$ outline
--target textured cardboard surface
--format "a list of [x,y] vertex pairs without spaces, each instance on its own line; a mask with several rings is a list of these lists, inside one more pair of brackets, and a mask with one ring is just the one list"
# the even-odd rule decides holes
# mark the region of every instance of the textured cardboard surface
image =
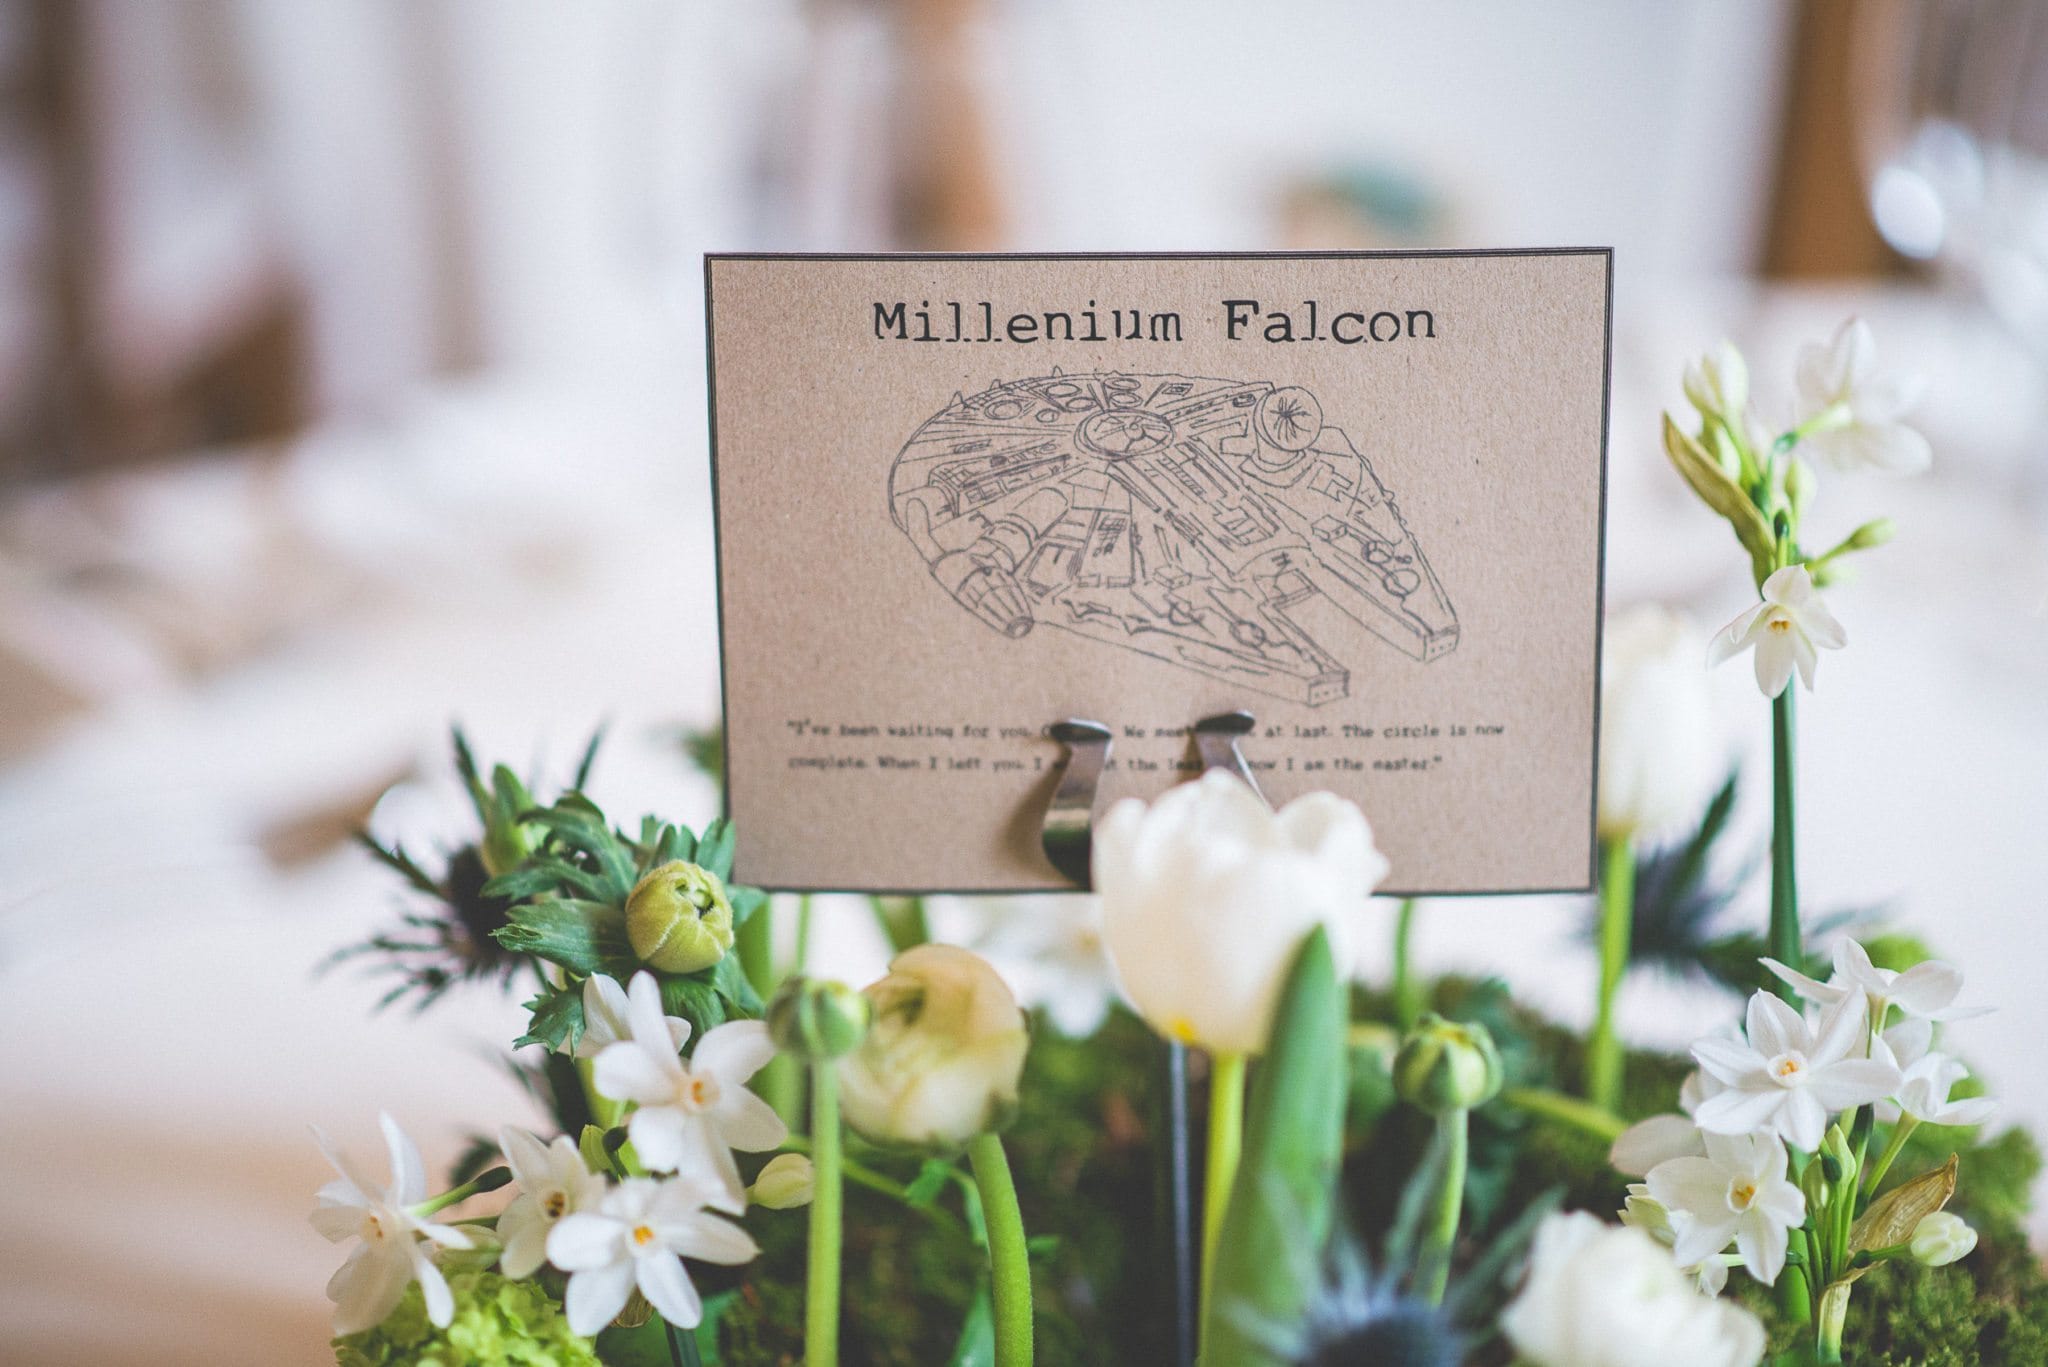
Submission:
[[1551,890],[1590,883],[1610,273],[1607,251],[1403,255],[1088,257],[714,257],[707,260],[729,792],[744,882],[798,889],[991,890],[1058,886],[1037,848],[1037,822],[1061,754],[1042,727],[1068,715],[1103,721],[1119,734],[1104,797],[1151,796],[1187,776],[1195,718],[1244,706],[1260,723],[1243,747],[1271,801],[1326,788],[1360,802],[1393,866],[1387,888],[1430,893]]

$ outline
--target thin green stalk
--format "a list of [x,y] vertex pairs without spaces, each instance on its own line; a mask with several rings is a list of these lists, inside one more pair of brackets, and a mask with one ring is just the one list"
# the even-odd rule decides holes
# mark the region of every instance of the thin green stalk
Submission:
[[1224,1052],[1212,1056],[1203,1204],[1202,1256],[1200,1277],[1202,1312],[1198,1322],[1206,1324],[1215,1254],[1241,1155],[1247,1060],[1245,1054]]
[[1447,1287],[1451,1261],[1461,1215],[1469,1151],[1469,1111],[1453,1108],[1438,1117],[1438,1134],[1444,1157],[1440,1184],[1418,1262],[1416,1291],[1429,1305],[1441,1305]]
[[442,1194],[411,1206],[410,1213],[422,1217],[429,1216],[480,1193],[498,1190],[513,1180],[510,1168],[499,1166],[488,1170],[477,1177]]
[[1393,951],[1393,972],[1392,995],[1397,1028],[1404,1034],[1415,1026],[1424,1008],[1422,985],[1413,970],[1411,956],[1411,941],[1417,901],[1411,898],[1401,901],[1397,914]]
[[1008,1161],[999,1136],[991,1131],[977,1136],[970,1144],[968,1152],[986,1221],[992,1282],[995,1353],[995,1367],[1030,1367],[1033,1358],[1032,1286],[1025,1230]]
[[1586,1099],[1610,1114],[1618,1109],[1623,1070],[1623,1055],[1614,1020],[1615,1000],[1628,963],[1633,916],[1635,859],[1632,841],[1626,836],[1605,842],[1603,868],[1599,892],[1600,920],[1599,940],[1600,968],[1594,1025],[1587,1044]]
[[836,1367],[837,1359],[841,1265],[842,1167],[842,1137],[836,1074],[829,1060],[812,1068],[812,1154],[815,1182],[810,1212],[806,1294],[805,1367]]
[[760,905],[734,932],[734,949],[748,981],[758,995],[765,1001],[773,993],[777,980],[773,958],[772,901]]
[[1894,1125],[1889,1141],[1874,1165],[1867,1170],[1864,1180],[1864,1189],[1867,1194],[1875,1195],[1882,1181],[1920,1121],[1909,1114],[1902,1113],[1898,1122]]
[[[1795,867],[1795,745],[1793,692],[1790,682],[1773,702],[1773,806],[1772,881],[1769,935],[1770,956],[1793,967],[1803,967],[1803,939],[1800,926]],[[1774,975],[1765,973],[1766,984],[1788,1001],[1794,998],[1794,988]]]
[[[906,1185],[882,1174],[843,1154],[840,1161],[843,1181],[897,1201],[921,1214],[936,1226],[963,1241],[975,1242],[975,1235],[961,1219],[937,1204],[914,1202]],[[793,1133],[784,1141],[783,1150],[811,1155],[815,1149],[808,1136]]]
[[702,1359],[697,1345],[695,1332],[682,1330],[664,1319],[664,1324],[672,1363],[672,1367],[702,1367]]
[[1556,1091],[1538,1088],[1505,1088],[1500,1098],[1509,1105],[1542,1118],[1563,1124],[1611,1145],[1627,1128],[1627,1122],[1601,1107]]
[[870,903],[879,925],[890,945],[892,953],[898,954],[930,941],[931,937],[926,906],[922,897],[870,897]]

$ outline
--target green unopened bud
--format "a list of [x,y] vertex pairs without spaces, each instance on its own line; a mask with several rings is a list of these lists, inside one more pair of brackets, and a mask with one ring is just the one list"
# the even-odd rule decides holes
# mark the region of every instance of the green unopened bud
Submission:
[[774,1157],[761,1171],[747,1193],[751,1203],[771,1209],[791,1209],[809,1204],[814,1197],[815,1175],[812,1161],[802,1154],[786,1153]]
[[526,787],[508,767],[499,765],[493,771],[489,800],[479,807],[485,828],[479,851],[487,872],[493,877],[515,870],[531,855],[535,842],[534,830],[517,818],[537,805]]
[[627,934],[635,955],[649,966],[667,973],[694,973],[717,964],[734,944],[733,911],[721,879],[696,864],[678,860],[659,866],[642,877],[629,896],[626,911]]
[[873,1011],[867,996],[840,982],[794,977],[784,982],[769,1003],[766,1018],[771,1037],[781,1051],[811,1062],[840,1058],[854,1050],[866,1035]]
[[1923,1218],[1916,1227],[1909,1242],[1910,1251],[1916,1260],[1929,1267],[1940,1267],[1956,1262],[1973,1251],[1978,1241],[1978,1234],[1962,1217],[1946,1211],[1936,1211]]
[[1893,539],[1896,534],[1896,525],[1891,518],[1879,518],[1863,524],[1854,530],[1844,543],[1845,547],[1855,550],[1865,550],[1884,545]]
[[1496,1095],[1503,1084],[1503,1068],[1496,1046],[1484,1025],[1448,1021],[1433,1013],[1425,1015],[1404,1041],[1394,1063],[1394,1081],[1401,1098],[1433,1115],[1476,1108]]
[[1860,1175],[1858,1162],[1851,1141],[1839,1123],[1830,1128],[1823,1141],[1820,1159],[1824,1175],[1830,1183],[1839,1184],[1847,1181],[1852,1187]]

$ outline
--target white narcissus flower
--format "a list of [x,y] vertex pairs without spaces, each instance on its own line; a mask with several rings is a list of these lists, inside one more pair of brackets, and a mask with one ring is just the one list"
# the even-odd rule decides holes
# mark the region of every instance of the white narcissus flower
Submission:
[[1122,987],[1137,1010],[1161,1035],[1221,1053],[1260,1053],[1285,976],[1302,942],[1319,925],[1327,928],[1335,963],[1350,964],[1353,923],[1388,868],[1358,807],[1327,793],[1308,794],[1275,814],[1240,779],[1213,770],[1192,782],[1175,787],[1149,806],[1133,798],[1113,805],[1097,829],[1092,870],[1103,906],[1105,940]]
[[1607,1225],[1585,1212],[1551,1215],[1539,1226],[1532,1248],[1528,1278],[1522,1290],[1502,1314],[1499,1324],[1522,1358],[1540,1367],[1755,1367],[1765,1348],[1765,1330],[1754,1314],[1731,1302],[1701,1295],[1685,1280],[1669,1253],[1641,1230]]
[[1614,840],[1665,830],[1699,815],[1705,790],[1715,776],[1721,750],[1715,739],[1710,679],[1700,664],[1700,643],[1686,618],[1656,605],[1644,605],[1613,616],[1608,623],[1602,657],[1597,826],[1602,839]]
[[1732,424],[1740,419],[1748,402],[1749,380],[1746,364],[1740,351],[1724,338],[1712,351],[1688,363],[1683,373],[1682,386],[1687,399],[1704,418],[1717,418]]
[[[1617,1215],[1623,1225],[1641,1230],[1667,1249],[1675,1246],[1676,1234],[1669,1212],[1651,1194],[1646,1182],[1628,1184],[1624,1207]],[[1716,1296],[1725,1288],[1729,1266],[1718,1256],[1711,1256],[1681,1269],[1703,1295]]]
[[[594,974],[583,983],[584,1028],[574,1051],[574,1058],[593,1059],[611,1044],[633,1039],[632,1026],[629,1019],[629,994],[615,979],[603,974]],[[691,1023],[679,1017],[664,1016],[666,1027],[674,1048],[679,1051],[690,1037]],[[646,971],[634,975],[634,983],[644,979],[653,985],[655,981]]]
[[595,1336],[621,1312],[636,1286],[666,1321],[680,1329],[693,1329],[702,1320],[702,1302],[681,1261],[682,1257],[735,1266],[757,1256],[756,1244],[741,1228],[711,1213],[726,1194],[717,1185],[691,1176],[660,1180],[629,1178],[606,1195],[597,1211],[571,1213],[555,1225],[547,1240],[548,1260],[571,1274],[563,1302],[570,1328],[579,1335]]
[[787,1128],[767,1103],[746,1088],[745,1083],[775,1055],[775,1047],[762,1021],[732,1021],[707,1031],[686,1064],[670,1044],[658,985],[649,974],[637,974],[629,988],[628,1018],[633,1038],[607,1046],[596,1058],[592,1080],[601,1096],[636,1104],[627,1122],[628,1134],[641,1163],[653,1172],[700,1171],[722,1182],[736,1202],[745,1193],[731,1150],[762,1151],[778,1148],[787,1138]]
[[1917,396],[1917,382],[1874,372],[1874,343],[1868,326],[1853,316],[1839,327],[1829,342],[1803,345],[1797,363],[1798,420],[1808,433],[1803,442],[1831,466],[1843,470],[1866,468],[1902,475],[1922,472],[1930,466],[1933,453],[1925,437],[1901,421]]
[[1000,1126],[1015,1103],[1029,1039],[1024,1016],[1009,986],[987,961],[968,950],[952,945],[924,944],[896,956],[884,977],[862,990],[872,1007],[872,1023],[857,1048],[834,1063],[846,1123],[876,1142],[953,1148]]
[[1918,1262],[1930,1267],[1941,1267],[1956,1262],[1974,1250],[1978,1241],[1978,1234],[1962,1217],[1946,1211],[1935,1211],[1926,1216],[1919,1222],[1909,1240],[1910,1253]]
[[1838,1001],[1859,989],[1870,999],[1873,1019],[1882,1024],[1887,1008],[1894,1008],[1907,1017],[1939,1021],[1960,1020],[1986,1014],[1991,1008],[1966,1008],[1953,1005],[1963,986],[1963,975],[1952,965],[1942,960],[1927,960],[1900,971],[1876,967],[1862,944],[1846,937],[1837,941],[1833,951],[1834,973],[1828,982],[1819,982],[1773,959],[1762,959],[1765,966],[1807,1000],[1824,1004]]
[[451,1322],[454,1308],[450,1288],[431,1256],[431,1248],[469,1249],[473,1241],[460,1229],[420,1218],[409,1210],[426,1199],[425,1171],[417,1146],[387,1113],[379,1117],[391,1160],[391,1181],[382,1187],[367,1179],[317,1128],[312,1132],[325,1157],[341,1176],[319,1189],[319,1206],[309,1217],[315,1229],[332,1243],[353,1237],[361,1240],[327,1285],[327,1294],[336,1304],[333,1326],[338,1337],[374,1328],[390,1314],[413,1279],[420,1281],[430,1322],[444,1328]]
[[507,1125],[499,1131],[500,1147],[512,1171],[520,1193],[496,1219],[496,1232],[504,1244],[499,1267],[505,1276],[517,1279],[532,1275],[545,1261],[546,1240],[555,1223],[571,1213],[595,1208],[606,1191],[606,1180],[588,1170],[574,1140],[562,1135],[545,1145],[532,1133]]
[[1053,1027],[1068,1038],[1087,1039],[1100,1028],[1117,996],[1113,973],[1103,944],[1101,906],[1095,897],[1078,894],[1042,894],[1038,895],[946,898],[933,907],[940,939],[965,946],[985,956],[1014,988],[1022,1005],[1042,1008]]
[[1805,1199],[1799,1188],[1787,1178],[1787,1152],[1776,1137],[1707,1135],[1705,1156],[1673,1158],[1653,1169],[1647,1179],[1648,1194],[1669,1212],[1675,1236],[1672,1256],[1682,1267],[1719,1255],[1733,1241],[1746,1269],[1761,1282],[1773,1284],[1785,1264],[1789,1230],[1805,1222]]
[[1785,690],[1795,669],[1807,690],[1812,690],[1819,649],[1840,649],[1846,645],[1846,634],[1814,588],[1809,571],[1802,565],[1789,565],[1774,572],[1763,583],[1760,601],[1735,619],[1714,638],[1709,650],[1709,665],[1717,665],[1745,650],[1755,650],[1755,675],[1762,693],[1774,699]]
[[1829,1113],[1880,1100],[1894,1093],[1901,1080],[1900,1070],[1884,1057],[1869,1057],[1868,1003],[1860,989],[1826,1009],[1815,1027],[1780,999],[1762,990],[1752,995],[1747,1009],[1745,1043],[1711,1037],[1695,1042],[1691,1052],[1703,1070],[1725,1088],[1701,1102],[1695,1116],[1706,1133],[1733,1136],[1768,1133],[1809,1152],[1820,1148]]
[[[1670,1157],[1704,1155],[1704,1139],[1694,1118],[1702,1101],[1724,1089],[1724,1084],[1697,1068],[1687,1075],[1680,1087],[1679,1102],[1683,1114],[1657,1114],[1629,1126],[1610,1146],[1609,1164],[1624,1175],[1640,1177]],[[1731,1025],[1721,1037],[1730,1040],[1740,1039]]]
[[1967,1067],[1954,1058],[1930,1051],[1907,1067],[1895,1098],[1898,1108],[1918,1121],[1946,1126],[1976,1126],[1988,1121],[1997,1109],[1996,1102],[1987,1097],[1949,1099],[1953,1086],[1970,1075]]

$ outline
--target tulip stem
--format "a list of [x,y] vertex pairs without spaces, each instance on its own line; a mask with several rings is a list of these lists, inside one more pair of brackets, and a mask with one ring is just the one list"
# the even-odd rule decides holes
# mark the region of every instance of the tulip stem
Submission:
[[1414,1028],[1422,1013],[1424,1003],[1421,985],[1413,970],[1411,954],[1411,941],[1416,908],[1416,899],[1402,899],[1398,909],[1394,935],[1392,999],[1397,1028],[1404,1034]]
[[836,1367],[841,1273],[842,1138],[837,1079],[833,1065],[827,1060],[812,1068],[812,1156],[814,1171],[814,1196],[810,1207],[805,1320],[805,1367]]
[[1205,1327],[1210,1322],[1209,1305],[1216,1251],[1241,1155],[1247,1060],[1242,1052],[1219,1052],[1212,1054],[1202,1219],[1203,1229],[1200,1277],[1202,1310],[1199,1322]]
[[[1794,700],[1790,682],[1773,702],[1773,807],[1772,878],[1769,941],[1771,957],[1803,971],[1805,964],[1795,876],[1795,759]],[[1789,1001],[1796,995],[1791,985],[1766,972],[1766,985]]]
[[1599,891],[1599,942],[1600,966],[1595,1018],[1586,1049],[1586,1098],[1596,1106],[1610,1113],[1617,1112],[1623,1071],[1623,1055],[1614,1020],[1615,999],[1628,963],[1634,906],[1635,859],[1632,841],[1625,836],[1605,842],[1603,868]]
[[1032,1284],[1025,1230],[1007,1157],[999,1136],[991,1131],[974,1137],[968,1151],[986,1222],[993,1292],[995,1367],[1029,1367],[1033,1360]]
[[1469,1111],[1454,1107],[1438,1117],[1438,1138],[1442,1151],[1442,1169],[1435,1207],[1417,1265],[1416,1291],[1431,1306],[1441,1305],[1447,1288],[1451,1261],[1461,1215],[1469,1148]]

